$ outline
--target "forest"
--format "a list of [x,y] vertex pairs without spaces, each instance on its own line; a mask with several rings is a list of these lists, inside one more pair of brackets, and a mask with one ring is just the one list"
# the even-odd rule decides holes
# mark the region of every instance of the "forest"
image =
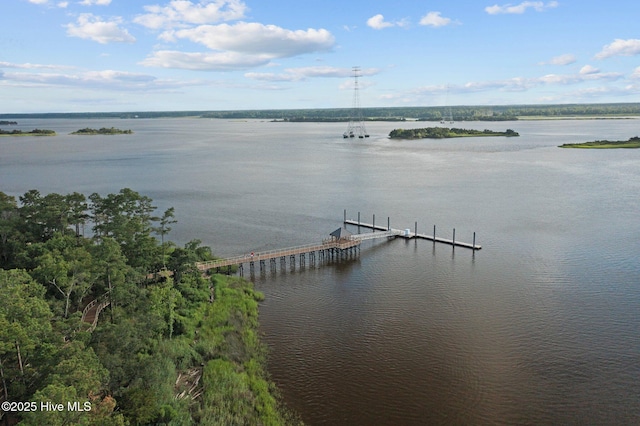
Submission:
[[98,129],[88,128],[83,128],[71,133],[73,135],[108,135],[129,134],[133,134],[132,130],[128,129],[129,130],[123,130],[112,127],[110,128],[103,128]]
[[[181,247],[167,239],[176,220],[173,207],[158,215],[151,199],[126,187],[115,194],[44,194],[32,189],[17,199],[0,191],[0,376],[0,425],[190,425],[299,424],[297,418],[285,409],[265,370],[267,352],[258,335],[258,304],[264,297],[242,278],[219,275],[203,276],[193,263],[213,258],[211,249],[195,239]],[[106,302],[95,323],[83,317],[83,308],[95,300]],[[45,407],[63,407],[55,412]]]
[[[640,103],[607,103],[605,104],[549,104],[527,105],[491,105],[412,106],[402,107],[363,107],[360,111],[364,120],[401,121],[407,119],[423,121],[440,121],[444,119],[459,121],[510,121],[520,119],[569,117],[570,118],[602,118],[635,117],[640,116]],[[58,113],[40,113],[36,114],[14,113],[0,114],[0,119],[41,118],[49,119],[70,118],[117,118],[130,119],[178,117],[194,117],[224,119],[254,119],[297,122],[303,121],[346,121],[354,115],[353,108],[317,108],[315,109],[283,109],[195,111],[154,111],[108,112]]]

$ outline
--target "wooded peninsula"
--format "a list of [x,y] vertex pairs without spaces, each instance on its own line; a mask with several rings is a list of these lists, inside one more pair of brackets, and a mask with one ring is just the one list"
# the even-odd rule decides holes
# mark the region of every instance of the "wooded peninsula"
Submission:
[[504,132],[497,132],[486,129],[482,131],[479,130],[441,127],[427,127],[429,128],[405,129],[395,129],[390,132],[389,137],[392,139],[422,139],[426,138],[437,139],[449,138],[468,137],[499,136],[514,137],[520,135],[512,129],[508,129]]
[[640,137],[635,136],[626,141],[615,141],[601,140],[582,143],[568,144],[564,144],[558,147],[563,148],[594,149],[606,149],[629,148],[640,148]]
[[[176,221],[173,207],[157,216],[151,199],[125,187],[116,194],[43,194],[33,189],[18,198],[0,192],[0,398],[0,424],[49,425],[144,425],[148,424],[263,425],[300,424],[283,406],[265,370],[266,349],[258,337],[258,302],[264,298],[243,278],[220,275],[203,276],[194,262],[212,259],[211,249],[195,239],[181,247],[166,239]],[[45,403],[64,405],[60,410],[39,409]],[[77,403],[80,409],[69,409],[67,403]],[[85,227],[91,226],[91,236],[84,236]],[[102,314],[92,306],[102,306]]]

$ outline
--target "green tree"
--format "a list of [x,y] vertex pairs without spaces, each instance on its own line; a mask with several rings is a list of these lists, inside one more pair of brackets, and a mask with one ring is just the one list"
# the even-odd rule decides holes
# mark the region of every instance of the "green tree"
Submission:
[[50,347],[52,336],[51,320],[53,316],[44,298],[46,290],[43,286],[35,282],[25,271],[17,270],[0,270],[0,337],[0,374],[5,398],[12,400],[29,397],[29,388],[37,382],[42,373],[33,360],[37,357],[38,352],[47,352]]
[[122,251],[130,265],[148,270],[156,263],[157,242],[151,235],[152,223],[156,218],[151,215],[156,209],[149,197],[143,196],[128,188],[124,188],[117,194],[112,194],[102,197],[96,193],[88,196],[92,203],[90,209],[94,224],[93,231],[99,237],[111,237],[120,244]]
[[173,206],[165,211],[163,215],[159,221],[159,226],[153,228],[153,231],[161,236],[162,262],[163,268],[166,268],[166,248],[164,238],[165,235],[170,232],[172,228],[169,225],[177,223],[174,216],[175,210]]
[[20,220],[18,208],[15,197],[9,196],[0,191],[0,267],[11,267],[14,263],[14,256],[22,237],[18,229]]
[[84,231],[84,225],[89,217],[87,212],[88,208],[87,200],[84,194],[76,192],[65,196],[65,200],[68,210],[68,219],[70,224],[74,225],[75,229],[75,233],[77,237],[81,235],[81,226]]
[[41,283],[53,286],[64,299],[63,317],[67,319],[69,312],[73,295],[77,304],[88,293],[92,285],[92,256],[83,245],[77,245],[74,238],[57,234],[55,237],[43,244],[44,253],[36,259],[37,266],[32,272],[33,276]]

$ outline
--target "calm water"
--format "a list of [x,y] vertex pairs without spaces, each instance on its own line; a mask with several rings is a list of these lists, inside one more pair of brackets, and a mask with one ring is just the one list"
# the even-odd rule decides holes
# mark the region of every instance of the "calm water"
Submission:
[[[455,226],[457,239],[470,242],[474,231],[483,249],[478,252],[420,241],[364,242],[359,258],[330,265],[259,275],[253,279],[267,297],[261,308],[261,331],[272,350],[269,368],[288,404],[311,425],[533,424],[640,424],[640,150],[561,150],[556,145],[598,139],[624,139],[640,134],[640,120],[618,120],[488,123],[455,123],[459,127],[519,131],[521,138],[480,138],[440,141],[391,141],[385,137],[394,127],[423,127],[425,123],[371,123],[368,140],[343,140],[344,124],[246,122],[192,119],[159,119],[155,120],[20,120],[21,128],[45,127],[62,133],[54,138],[0,138],[0,190],[17,196],[34,187],[43,192],[115,192],[126,186],[153,198],[161,211],[175,205],[178,221],[170,238],[183,243],[197,237],[223,256],[317,242],[341,225],[344,208],[353,219],[360,210],[363,220],[384,223],[389,216],[393,227],[413,229],[416,220],[420,231],[450,236]],[[104,126],[135,130],[133,136],[66,136],[79,128]]]

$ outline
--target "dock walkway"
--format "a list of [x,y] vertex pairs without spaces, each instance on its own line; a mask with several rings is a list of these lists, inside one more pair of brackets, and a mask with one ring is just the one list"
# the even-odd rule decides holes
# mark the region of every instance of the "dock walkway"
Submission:
[[449,245],[467,248],[475,250],[479,250],[483,247],[474,243],[467,243],[455,240],[455,231],[454,229],[453,239],[448,239],[420,233],[413,232],[409,229],[401,230],[372,224],[349,219],[345,219],[344,224],[353,225],[374,230],[374,233],[360,234],[354,234],[355,239],[361,236],[365,238],[376,238],[372,235],[376,235],[376,231],[383,231],[402,238],[411,239],[416,238],[428,240],[439,243],[449,244]]
[[279,258],[282,259],[288,257],[319,253],[324,254],[328,252],[341,254],[345,252],[359,247],[361,240],[360,238],[342,238],[340,239],[326,239],[320,244],[311,244],[267,251],[259,252],[226,258],[196,263],[196,267],[203,272],[215,268],[219,268],[258,262],[262,264],[267,261],[271,261]]

